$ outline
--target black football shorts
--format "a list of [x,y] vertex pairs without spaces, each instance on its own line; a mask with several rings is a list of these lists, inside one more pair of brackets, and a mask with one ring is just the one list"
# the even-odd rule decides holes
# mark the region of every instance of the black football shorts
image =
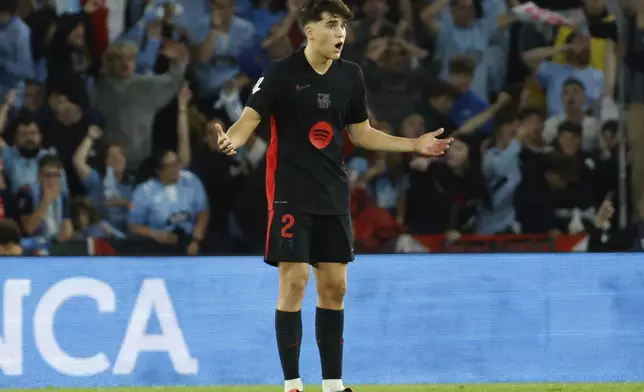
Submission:
[[324,263],[347,263],[354,260],[353,243],[353,235],[350,215],[315,215],[294,211],[277,209],[269,212],[266,245],[265,262],[270,265],[277,266],[279,262],[302,262],[311,264]]

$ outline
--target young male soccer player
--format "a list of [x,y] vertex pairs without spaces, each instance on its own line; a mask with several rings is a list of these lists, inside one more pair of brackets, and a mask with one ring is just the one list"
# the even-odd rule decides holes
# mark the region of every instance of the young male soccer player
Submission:
[[442,130],[429,133],[415,140],[391,136],[372,128],[368,120],[364,77],[359,65],[339,59],[346,35],[346,24],[354,15],[341,0],[310,0],[300,11],[300,17],[307,39],[306,47],[281,60],[272,63],[255,85],[240,119],[225,133],[219,127],[219,149],[229,155],[234,155],[236,149],[242,146],[261,121],[270,121],[271,136],[267,156],[266,181],[269,214],[265,258],[268,264],[279,267],[279,294],[275,324],[278,348],[285,379],[285,392],[298,392],[304,389],[299,373],[299,360],[302,331],[301,306],[309,274],[309,265],[313,265],[318,294],[316,317],[316,336],[320,354],[323,380],[323,392],[352,392],[342,384],[343,328],[344,324],[343,301],[347,285],[347,263],[354,260],[349,205],[350,197],[346,170],[343,161],[343,132],[347,127],[353,144],[366,149],[399,152],[415,152],[429,156],[443,155],[452,139],[436,139]]

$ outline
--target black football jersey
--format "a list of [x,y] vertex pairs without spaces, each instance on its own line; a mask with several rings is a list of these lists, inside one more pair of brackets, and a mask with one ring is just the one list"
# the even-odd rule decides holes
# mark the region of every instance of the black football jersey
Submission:
[[261,114],[262,121],[270,122],[270,140],[267,152],[266,183],[269,210],[277,206],[311,214],[332,215],[348,214],[350,197],[347,174],[344,162],[344,132],[346,126],[368,120],[364,79],[362,71],[357,64],[341,59],[335,61],[323,76],[315,72],[306,59],[303,48],[285,58],[272,63],[255,85],[246,105]]

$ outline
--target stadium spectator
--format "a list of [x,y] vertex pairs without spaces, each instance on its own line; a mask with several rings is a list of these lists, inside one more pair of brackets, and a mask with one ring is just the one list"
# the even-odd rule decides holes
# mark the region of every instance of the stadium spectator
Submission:
[[[287,14],[281,21],[273,26],[274,28],[269,36],[262,44],[263,47],[268,48],[276,41],[280,41],[287,38],[290,49],[289,53],[299,48],[304,43],[305,39],[304,33],[298,19],[298,11],[305,2],[304,0],[286,0]],[[347,42],[349,45],[351,38],[350,27],[347,31]]]
[[[590,55],[589,65],[605,73],[603,91],[604,97],[613,97],[616,80],[617,70],[617,45],[619,41],[619,36],[617,22],[617,18],[610,11],[605,0],[586,0],[583,9],[589,35]],[[573,28],[569,26],[562,26],[558,28],[555,44],[559,46],[565,45],[566,39],[573,33]],[[559,54],[552,59],[558,63],[566,63],[565,55]]]
[[[85,194],[85,188],[82,180],[78,176],[73,164],[72,158],[76,150],[86,136],[90,127],[105,127],[104,118],[95,110],[88,107],[86,88],[83,81],[79,79],[70,78],[60,80],[51,85],[51,91],[56,94],[53,109],[53,116],[38,123],[42,133],[42,143],[45,148],[53,149],[63,162],[67,183],[66,187],[73,197]],[[98,162],[102,161],[99,150],[95,150],[92,155]]]
[[518,124],[512,119],[500,124],[493,139],[492,146],[484,153],[482,163],[482,173],[488,196],[488,200],[482,204],[477,221],[477,234],[517,233],[519,231],[516,222],[516,215],[514,207],[514,194],[521,181],[520,163],[519,156],[521,149],[521,144],[516,136]]
[[107,146],[104,175],[87,164],[88,156],[96,141],[101,138],[102,133],[99,127],[92,126],[74,154],[73,163],[77,174],[87,191],[88,197],[99,210],[106,221],[121,231],[127,231],[127,217],[134,185],[134,178],[126,172],[126,159],[120,146],[116,144],[111,144]]
[[[251,173],[248,166],[236,157],[230,157],[220,152],[218,148],[218,134],[215,123],[223,124],[220,120],[214,119],[207,122],[204,127],[204,143],[196,152],[191,168],[203,184],[208,200],[208,205],[212,206],[208,231],[209,239],[204,246],[214,241],[211,248],[220,249],[224,246],[224,240],[230,237],[229,217],[238,196],[243,190]],[[264,158],[262,153],[259,158]]]
[[475,215],[479,202],[483,197],[484,187],[480,173],[480,161],[476,159],[477,155],[476,148],[469,145],[465,140],[457,138],[452,144],[444,159],[416,157],[409,163],[409,187],[405,196],[405,224],[410,234],[433,234],[446,233],[456,237],[464,232],[473,231],[475,223]]
[[449,136],[457,129],[456,125],[449,119],[449,114],[453,106],[454,100],[459,94],[458,90],[449,83],[440,80],[428,85],[424,92],[425,98],[416,106],[416,113],[422,117],[425,126],[424,131],[444,128],[444,135]]
[[417,105],[421,98],[421,86],[428,77],[426,68],[412,69],[412,61],[417,51],[421,51],[421,55],[427,56],[427,52],[400,38],[379,38],[369,42],[362,64],[363,71],[368,92],[368,104],[378,114],[379,120],[392,124],[395,128],[399,128],[405,118],[409,113],[409,108]]
[[122,239],[125,239],[125,234],[111,225],[101,217],[101,213],[91,200],[85,197],[79,197],[72,200],[70,207],[70,213],[74,231],[73,239],[102,238],[110,237]]
[[47,45],[46,58],[47,80],[48,85],[53,83],[57,84],[63,81],[84,86],[83,102],[88,102],[87,90],[98,73],[99,59],[94,46],[87,44],[92,42],[93,37],[92,24],[88,17],[96,8],[97,0],[91,0],[86,3],[85,9],[79,13],[68,13],[60,15],[56,20],[54,33]]
[[[483,99],[487,99],[492,91],[493,79],[502,78],[498,72],[503,67],[495,67],[493,61],[498,61],[507,57],[504,37],[500,29],[505,27],[498,12],[491,12],[478,19],[476,8],[473,0],[439,0],[426,6],[421,13],[421,19],[436,41],[436,49],[438,58],[442,59],[442,76],[447,77],[449,60],[457,55],[469,55],[476,64],[476,69],[472,84],[472,91]],[[441,12],[449,3],[449,14],[441,18]],[[504,6],[501,2],[501,12]]]
[[627,35],[626,41],[629,45],[625,59],[631,74],[629,86],[625,86],[629,104],[627,118],[628,142],[632,152],[631,161],[632,172],[631,177],[634,217],[639,220],[644,220],[644,154],[638,152],[644,151],[644,132],[642,128],[644,121],[644,2],[634,1],[633,6],[634,14],[629,23],[630,28]]
[[9,90],[18,88],[22,89],[24,82],[34,77],[34,69],[29,37],[30,33],[27,25],[15,15],[18,7],[18,0],[5,0],[0,3],[0,97],[4,99]]
[[[564,84],[569,78],[574,78],[580,81],[584,87],[588,100],[583,109],[596,109],[603,96],[604,78],[603,72],[590,66],[590,50],[589,39],[578,32],[569,35],[564,46],[551,46],[536,48],[523,53],[523,58],[527,65],[536,72],[536,76],[546,92],[546,98],[549,116],[561,115],[564,111],[564,104],[561,98]],[[548,60],[559,53],[564,53],[566,62],[561,64]]]
[[569,122],[577,124],[581,126],[582,130],[581,142],[583,151],[589,153],[594,153],[599,150],[601,137],[599,121],[594,117],[587,115],[583,109],[587,101],[587,96],[584,89],[584,85],[578,79],[570,78],[564,82],[562,90],[562,99],[564,106],[564,112],[558,115],[552,116],[546,121],[543,134],[543,138],[546,143],[552,144],[557,136],[559,126],[565,122]]
[[[126,158],[120,145],[116,144],[108,144],[104,165],[106,170],[102,173],[88,165],[88,157],[96,141],[102,138],[102,130],[96,126],[90,126],[87,135],[79,145],[73,156],[73,165],[84,185],[92,202],[101,212],[106,222],[123,232],[127,231],[127,217],[135,181],[133,175],[126,170]],[[191,157],[187,113],[187,105],[191,96],[188,88],[183,88],[179,101],[179,116],[175,132],[177,135],[179,150],[178,154],[182,162],[190,163]]]
[[70,215],[68,195],[63,192],[62,182],[63,164],[56,156],[48,155],[42,157],[38,163],[38,181],[21,187],[17,195],[17,210],[20,218],[20,222],[24,233],[32,237],[43,237],[47,239],[55,239],[61,243],[72,238],[73,228]]
[[521,143],[524,150],[530,150],[537,151],[546,147],[545,141],[543,139],[543,133],[545,125],[545,114],[542,110],[534,108],[524,108],[519,111],[517,118],[519,125],[519,131],[517,134],[517,140]]
[[201,182],[193,173],[181,170],[182,164],[176,152],[166,151],[155,155],[153,160],[156,164],[157,176],[136,187],[132,199],[132,204],[128,221],[130,230],[134,235],[149,238],[161,244],[168,245],[180,250],[190,255],[198,254],[201,244],[205,236],[209,219],[209,210],[207,202],[207,197]]
[[255,36],[254,40],[261,42],[265,40],[268,36],[272,27],[277,23],[283,20],[287,14],[286,9],[286,2],[270,0],[253,0],[249,2],[253,5],[249,12],[245,13],[236,13],[251,22],[255,30]]
[[400,133],[405,137],[412,138],[416,138],[422,136],[426,131],[426,129],[435,129],[433,128],[425,127],[424,119],[421,115],[417,114],[412,114],[406,118],[402,125]]
[[[26,81],[24,96],[23,105],[20,111],[27,112],[28,114],[35,115],[39,112],[44,102],[44,86],[38,82],[32,80]],[[13,138],[8,141],[12,142]]]
[[201,20],[196,21],[194,27],[191,31],[191,37],[197,54],[194,69],[195,80],[198,86],[199,107],[206,115],[219,117],[230,123],[235,119],[229,119],[227,113],[216,112],[212,110],[214,103],[219,100],[219,96],[225,82],[232,83],[236,92],[250,85],[250,79],[242,73],[238,65],[238,59],[242,52],[251,48],[255,32],[253,25],[246,20],[234,15],[235,0],[209,0],[210,9],[210,15],[204,15]]
[[[402,154],[392,153],[374,152],[365,157],[361,156],[354,157],[349,163],[347,169],[349,176],[349,180],[353,187],[365,189],[375,200],[379,207],[386,210],[400,222],[404,222],[404,211],[401,205],[404,201],[403,196],[408,187],[408,182],[406,176],[402,159]],[[385,123],[379,123],[377,128],[384,132],[393,133],[393,129]]]
[[575,164],[579,170],[579,185],[584,188],[579,194],[590,199],[587,203],[591,205],[599,204],[602,200],[597,200],[596,189],[596,184],[598,176],[598,162],[594,153],[586,153],[581,150],[582,129],[579,124],[570,122],[564,122],[559,125],[557,137],[554,149],[561,152],[565,155],[575,159]]
[[383,42],[387,41],[384,37],[393,37],[396,32],[396,26],[385,18],[389,10],[389,6],[387,0],[365,0],[361,5],[361,15],[351,22],[347,31],[347,42],[346,52],[343,57],[356,62],[360,62],[368,51],[370,43],[378,39]]
[[23,252],[21,245],[21,237],[18,225],[12,219],[4,219],[0,221],[0,256],[21,256]]
[[[458,97],[454,100],[454,104],[449,114],[451,120],[457,127],[461,126],[471,118],[484,111],[490,106],[486,97],[480,97],[471,90],[471,86],[476,68],[476,63],[469,57],[465,55],[453,56],[448,63],[449,82],[459,91]],[[480,131],[489,134],[492,129],[492,122],[489,122],[480,127]]]
[[[4,168],[14,194],[20,188],[25,185],[37,182],[39,169],[39,160],[43,157],[52,154],[53,151],[42,147],[42,135],[39,127],[32,117],[26,115],[16,120],[17,126],[14,146],[9,146],[0,138],[0,147]],[[62,186],[66,193],[67,187],[66,183]]]
[[501,92],[494,103],[472,117],[470,117],[463,123],[462,123],[454,133],[454,135],[459,135],[462,137],[467,137],[469,141],[475,144],[479,144],[487,137],[484,133],[480,132],[481,128],[494,119],[495,116],[512,102],[512,96],[505,92]]
[[148,12],[143,20],[137,23],[118,39],[123,42],[131,42],[136,44],[139,49],[136,58],[136,72],[141,74],[152,73],[162,74],[167,72],[171,61],[163,55],[163,40],[169,40],[183,42],[185,43],[188,39],[188,33],[186,28],[180,28],[176,23],[177,5],[170,1],[167,1],[153,10],[158,12]]
[[[620,139],[617,120],[610,120],[603,124],[602,129],[602,137],[603,141],[601,151],[599,155],[597,190],[598,200],[604,200],[611,192],[614,196],[614,200],[620,200],[621,193],[619,176],[620,174],[619,152],[620,146]],[[627,194],[625,195],[630,205],[630,182],[626,181]],[[631,168],[626,166],[626,172],[628,176]],[[615,227],[618,222],[613,222]]]
[[118,42],[112,44],[105,54],[102,74],[91,92],[91,105],[105,116],[105,136],[108,142],[122,145],[127,161],[128,169],[136,170],[152,151],[152,122],[157,111],[164,106],[177,94],[183,83],[184,72],[188,62],[187,49],[181,44],[167,41],[162,52],[173,61],[169,73],[161,75],[135,75],[135,60],[138,49],[134,44]]
[[52,38],[55,29],[55,25],[57,18],[56,5],[54,0],[43,0],[39,8],[31,10],[24,20],[30,30],[30,43],[32,58],[34,66],[34,79],[40,82],[44,82],[47,76],[47,67],[45,59],[48,52],[48,45]]

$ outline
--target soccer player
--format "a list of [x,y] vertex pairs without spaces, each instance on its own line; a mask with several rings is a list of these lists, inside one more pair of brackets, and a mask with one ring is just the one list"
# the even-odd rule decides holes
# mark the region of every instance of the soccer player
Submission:
[[353,144],[366,149],[399,152],[414,152],[429,156],[442,156],[452,139],[436,139],[443,129],[412,139],[390,136],[371,127],[368,120],[364,77],[359,65],[339,59],[346,35],[346,24],[354,15],[341,0],[310,0],[300,10],[300,18],[307,40],[307,46],[285,58],[272,63],[255,85],[240,118],[225,134],[219,126],[219,147],[224,154],[232,155],[244,144],[261,121],[269,122],[271,133],[267,156],[266,181],[268,205],[268,223],[265,262],[279,268],[279,295],[275,320],[278,349],[284,374],[286,392],[299,392],[304,390],[299,373],[299,360],[302,335],[301,305],[312,264],[317,286],[316,336],[320,354],[323,380],[323,392],[352,392],[342,383],[342,365],[344,317],[343,308],[347,282],[347,264],[354,260],[350,214],[350,196],[347,175],[343,160],[344,131],[347,127]]

